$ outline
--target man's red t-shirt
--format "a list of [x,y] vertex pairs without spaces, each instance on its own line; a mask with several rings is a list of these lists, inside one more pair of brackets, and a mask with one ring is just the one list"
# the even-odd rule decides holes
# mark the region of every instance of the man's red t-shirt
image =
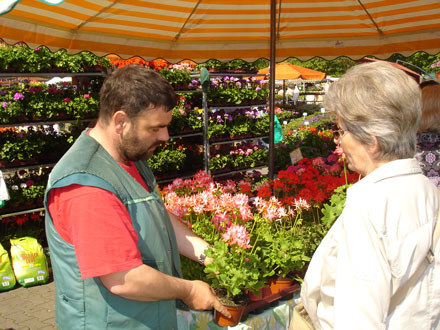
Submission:
[[[112,193],[100,188],[74,184],[69,186],[53,189],[50,193],[48,207],[56,230],[64,240],[74,246],[75,251],[82,279],[100,276],[112,273],[124,271],[142,265],[142,258],[137,247],[138,237],[133,227],[130,216],[121,201]],[[132,161],[128,166],[120,163],[121,166],[147,190],[148,188]]]

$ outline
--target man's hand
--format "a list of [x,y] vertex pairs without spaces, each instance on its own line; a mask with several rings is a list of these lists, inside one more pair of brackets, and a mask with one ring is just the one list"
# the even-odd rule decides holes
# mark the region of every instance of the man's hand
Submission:
[[207,310],[214,309],[230,319],[231,316],[229,312],[221,303],[217,298],[213,289],[205,282],[196,280],[197,281],[191,281],[192,287],[188,296],[184,299],[182,299],[184,303],[188,305],[191,309],[200,310]]

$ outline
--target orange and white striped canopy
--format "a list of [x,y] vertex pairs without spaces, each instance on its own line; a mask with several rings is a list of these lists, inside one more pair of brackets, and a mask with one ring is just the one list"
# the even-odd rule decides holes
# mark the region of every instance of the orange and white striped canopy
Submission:
[[[123,58],[139,56],[147,60],[162,58],[174,63],[184,59],[190,59],[199,63],[211,59],[226,61],[238,58],[248,61],[270,57],[270,31],[271,19],[270,0],[64,0],[0,0],[0,11],[5,12],[0,18],[0,37],[9,44],[24,42],[33,48],[44,45],[53,50],[66,49],[72,54],[85,50],[93,52],[97,55],[117,54]],[[407,56],[421,50],[434,54],[440,53],[440,0],[276,0],[276,63],[292,56],[304,60],[318,56],[329,60],[344,55],[356,60],[370,54],[385,59],[395,52]]]

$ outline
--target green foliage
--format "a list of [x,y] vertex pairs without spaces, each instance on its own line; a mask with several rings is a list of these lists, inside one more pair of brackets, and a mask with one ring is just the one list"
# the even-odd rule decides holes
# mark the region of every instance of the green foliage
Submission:
[[189,70],[185,70],[171,69],[166,67],[157,72],[159,72],[174,88],[184,88],[191,83],[192,79],[190,75],[191,72]]
[[184,278],[188,280],[200,280],[205,282],[209,281],[206,276],[204,272],[204,266],[203,266],[196,262],[188,258],[181,255],[180,257],[182,273]]
[[5,161],[12,162],[16,160],[24,161],[28,161],[33,158],[38,159],[44,162],[47,156],[51,156],[51,161],[54,161],[54,158],[59,159],[67,150],[70,146],[68,139],[72,134],[68,132],[57,133],[50,129],[45,129],[40,127],[40,128],[36,130],[32,128],[25,130],[18,131],[11,129],[0,132],[0,140],[5,142],[0,147],[0,159]]
[[254,218],[256,225],[254,229],[256,238],[254,243],[261,258],[264,264],[264,268],[266,272],[263,276],[268,277],[274,275],[285,278],[292,277],[294,270],[300,271],[309,260],[311,256],[306,253],[311,247],[305,248],[303,240],[303,233],[304,229],[301,225],[303,220],[298,217],[293,222],[289,219],[283,219],[271,222],[271,220]]
[[287,62],[297,65],[312,69],[317,71],[324,72],[330,76],[339,77],[343,75],[349,68],[355,65],[354,61],[346,57],[340,57],[336,59],[332,60],[325,60],[319,57],[315,57],[307,61],[300,61],[294,58],[288,59]]
[[351,186],[350,184],[346,184],[335,189],[328,203],[324,204],[321,210],[322,214],[321,220],[324,226],[328,230],[332,226],[334,222],[339,216],[341,214],[345,204],[346,198],[346,192],[347,188]]
[[203,67],[220,72],[232,72],[236,71],[241,72],[256,72],[258,68],[258,62],[253,63],[251,62],[247,62],[241,59],[235,59],[225,63],[220,62],[219,60],[212,59],[196,66],[196,69],[199,70]]
[[310,104],[303,102],[298,102],[296,108],[295,106],[295,111],[300,115],[304,114],[302,113],[307,113],[307,115],[310,115],[319,112],[321,107],[319,104]]
[[82,88],[75,88],[71,85],[66,83],[63,85],[54,85],[48,86],[44,84],[32,84],[26,85],[22,84],[0,88],[0,123],[17,123],[23,121],[65,119],[83,119],[98,116],[99,96],[98,92],[86,87]]
[[[283,140],[275,146],[275,170],[283,170],[292,164],[289,154],[293,151],[299,148],[303,157],[309,159],[318,157],[320,156],[325,158],[329,156],[331,152],[335,149],[336,145],[333,139],[332,134],[326,127],[330,121],[329,118],[321,114],[320,114],[305,118],[309,123],[308,127],[303,126],[305,121],[302,118],[292,121],[285,126],[283,130]],[[319,118],[315,122],[314,118]]]
[[183,169],[187,155],[186,154],[186,148],[174,142],[171,142],[165,146],[156,149],[154,153],[147,161],[149,166],[155,175],[167,173],[173,173]]
[[106,71],[110,66],[110,60],[104,57],[99,57],[89,52],[83,52],[73,55],[68,55],[65,50],[60,50],[54,53],[45,47],[39,47],[34,50],[23,44],[19,44],[12,46],[6,45],[0,46],[0,70],[5,70],[9,72],[28,72],[32,73],[39,72],[77,72]]
[[256,135],[267,135],[269,134],[270,126],[270,120],[269,115],[266,115],[261,117],[253,119],[251,122],[252,128],[252,132]]
[[234,246],[222,241],[216,241],[211,249],[207,250],[206,255],[214,259],[213,263],[206,266],[204,271],[211,286],[215,289],[225,289],[227,293],[228,298],[243,294],[247,290],[256,291],[264,286],[264,282],[261,278],[260,273],[260,266],[261,264],[260,257],[250,251]]
[[217,153],[210,158],[209,165],[209,169],[212,171],[216,171],[221,170],[227,168],[231,166],[233,162],[232,158],[229,154],[223,153],[224,154],[218,153]]
[[[396,62],[397,60],[401,60],[414,65],[429,73],[434,72],[432,68],[431,69],[431,64],[435,62],[440,60],[440,54],[434,55],[429,55],[427,52],[419,51],[408,57],[405,57],[399,54],[393,54],[390,58],[386,59],[391,62]],[[405,66],[406,66],[410,69],[419,73],[422,73],[418,69],[410,65],[404,63],[400,63]]]

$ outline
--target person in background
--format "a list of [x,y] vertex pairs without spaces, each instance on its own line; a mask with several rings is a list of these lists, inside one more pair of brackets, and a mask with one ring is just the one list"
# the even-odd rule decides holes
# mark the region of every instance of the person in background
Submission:
[[204,251],[208,246],[206,242],[194,234],[172,214],[165,209],[153,175],[145,160],[152,155],[156,147],[169,139],[167,127],[172,118],[172,110],[177,100],[176,95],[167,81],[159,74],[144,67],[132,65],[114,71],[105,80],[100,92],[100,111],[96,126],[85,130],[69,150],[56,165],[50,175],[45,198],[46,216],[46,233],[50,250],[56,289],[56,324],[61,329],[177,329],[176,300],[180,299],[193,309],[215,309],[228,316],[228,312],[220,303],[209,285],[200,281],[189,281],[181,278],[179,253],[205,264]]
[[[360,181],[348,188],[344,209],[318,247],[311,260],[301,288],[301,298],[297,308],[303,305],[315,329],[391,329],[395,330],[440,329],[440,245],[433,246],[433,234],[439,207],[438,189],[423,173],[414,156],[416,152],[416,135],[421,113],[421,94],[418,84],[401,70],[387,63],[377,62],[354,66],[340,79],[331,85],[324,99],[325,110],[333,116],[339,128],[335,135],[335,141],[342,147],[349,168],[364,176]],[[295,318],[290,325],[294,330]],[[430,251],[434,250],[434,261]]]
[[422,115],[418,130],[417,141],[417,152],[416,157],[425,175],[431,179],[437,187],[440,187],[440,84],[431,80],[429,83],[421,84],[422,92]]
[[2,207],[4,206],[6,201],[9,200],[9,195],[5,181],[1,169],[0,172],[0,207]]

